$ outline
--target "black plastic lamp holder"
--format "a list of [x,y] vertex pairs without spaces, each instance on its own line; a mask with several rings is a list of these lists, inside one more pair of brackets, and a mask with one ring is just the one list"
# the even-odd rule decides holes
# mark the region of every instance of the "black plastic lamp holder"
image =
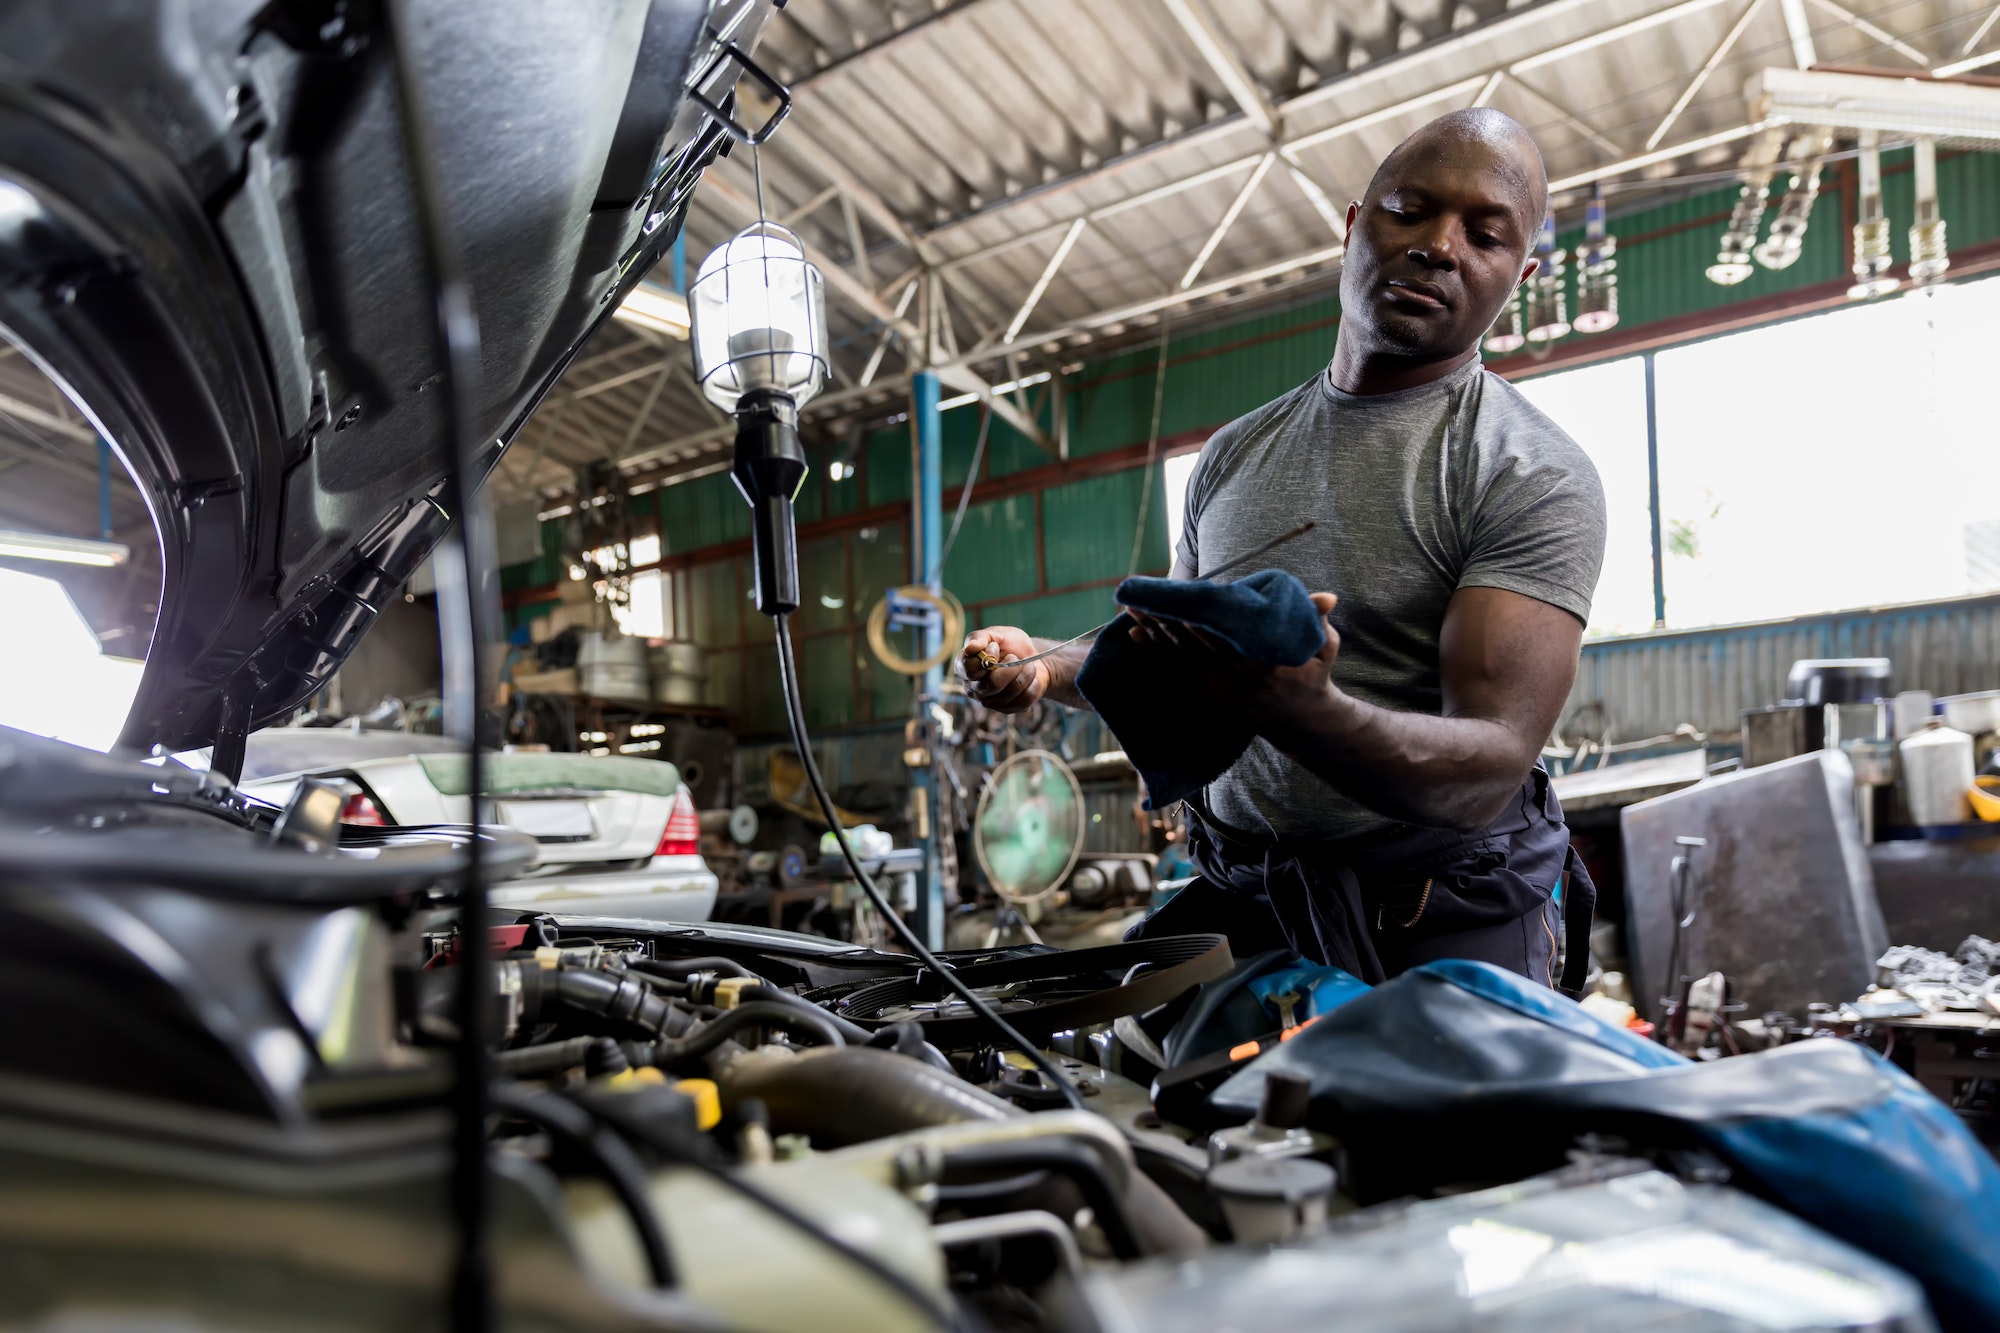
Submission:
[[798,410],[793,397],[775,390],[754,390],[741,397],[735,409],[738,423],[731,476],[751,509],[757,611],[769,617],[795,611],[801,605],[793,502],[810,470],[797,432]]

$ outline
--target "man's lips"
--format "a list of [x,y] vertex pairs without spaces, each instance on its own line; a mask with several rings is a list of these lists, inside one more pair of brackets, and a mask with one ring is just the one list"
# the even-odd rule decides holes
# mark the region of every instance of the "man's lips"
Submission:
[[1440,289],[1431,284],[1408,279],[1390,279],[1386,284],[1386,290],[1404,301],[1421,307],[1443,309],[1447,307],[1449,303]]

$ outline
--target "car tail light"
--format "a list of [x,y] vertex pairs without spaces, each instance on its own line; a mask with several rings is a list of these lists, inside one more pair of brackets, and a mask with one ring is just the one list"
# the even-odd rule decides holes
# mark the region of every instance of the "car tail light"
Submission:
[[686,787],[682,786],[677,792],[663,835],[655,852],[655,856],[681,856],[698,854],[700,830],[699,817]]
[[355,792],[347,796],[342,806],[339,817],[341,823],[380,827],[388,826],[389,822],[369,796],[361,792]]

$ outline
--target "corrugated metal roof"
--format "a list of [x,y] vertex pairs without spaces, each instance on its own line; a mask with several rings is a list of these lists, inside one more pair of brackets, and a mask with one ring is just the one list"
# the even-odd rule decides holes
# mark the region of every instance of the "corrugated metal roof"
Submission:
[[[1574,180],[1623,166],[1615,186],[1644,186],[1651,175],[1726,169],[1741,153],[1747,77],[1796,57],[1779,0],[1179,0],[792,0],[768,28],[756,58],[792,87],[794,111],[769,146],[719,162],[697,195],[687,230],[690,271],[754,212],[757,159],[767,211],[797,228],[830,273],[835,375],[820,411],[852,411],[897,395],[911,337],[937,339],[937,358],[1003,381],[1042,358],[1145,330],[1170,308],[1202,311],[1329,283],[1338,266],[1338,213],[1399,139],[1441,112],[1483,101],[1513,114],[1537,137],[1553,180]],[[682,376],[686,345],[659,346],[620,326],[606,332],[530,427],[503,488],[560,490],[564,472],[594,456],[615,455],[638,477],[714,466],[728,439]],[[1806,0],[1811,42],[1820,63],[1915,69],[2000,45],[2000,28],[1979,36],[1986,0]],[[874,383],[861,387],[874,348],[894,329]],[[1708,144],[1647,166],[1654,148]],[[520,457],[545,445],[533,478]]]

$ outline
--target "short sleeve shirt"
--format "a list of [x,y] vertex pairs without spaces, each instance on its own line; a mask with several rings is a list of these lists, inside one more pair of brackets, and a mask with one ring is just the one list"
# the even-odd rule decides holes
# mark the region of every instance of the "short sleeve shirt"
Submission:
[[[1311,519],[1318,526],[1256,563],[1292,571],[1312,590],[1338,594],[1333,621],[1342,641],[1332,678],[1348,694],[1392,710],[1440,713],[1439,639],[1447,604],[1461,587],[1495,587],[1544,601],[1586,622],[1605,547],[1605,505],[1597,472],[1584,451],[1512,386],[1474,362],[1437,382],[1386,395],[1358,396],[1335,389],[1328,372],[1218,431],[1206,444],[1189,481],[1178,562],[1198,576]],[[1213,814],[1239,829],[1270,836],[1352,836],[1394,823],[1334,789],[1261,738],[1205,794]]]

